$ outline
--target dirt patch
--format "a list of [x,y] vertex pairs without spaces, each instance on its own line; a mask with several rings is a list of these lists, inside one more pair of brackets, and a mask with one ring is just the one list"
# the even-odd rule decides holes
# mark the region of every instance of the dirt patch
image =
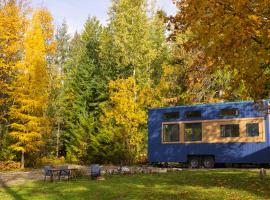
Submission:
[[[39,181],[44,179],[43,169],[32,169],[34,170],[24,172],[20,171],[4,172],[0,172],[0,187],[6,187],[12,185],[17,185],[26,183],[30,181]],[[158,168],[146,166],[124,166],[122,167],[109,165],[101,166],[101,175],[125,174],[151,173],[163,173],[182,170],[183,169],[175,168]],[[77,172],[79,176],[90,176],[90,166],[70,165],[68,166],[71,168],[77,168],[78,170]]]
[[41,169],[37,170],[33,170],[28,172],[0,172],[0,187],[3,187],[11,185],[19,184],[23,184],[29,181],[33,181],[42,180],[44,177]]

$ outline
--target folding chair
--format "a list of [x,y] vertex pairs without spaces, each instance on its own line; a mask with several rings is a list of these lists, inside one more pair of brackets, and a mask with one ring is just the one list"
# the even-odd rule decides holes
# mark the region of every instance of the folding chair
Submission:
[[61,177],[68,177],[68,181],[70,179],[70,175],[71,175],[69,168],[68,170],[68,165],[64,165],[62,166],[59,167],[60,170],[59,175],[59,179],[60,181]]
[[51,179],[52,181],[53,177],[53,172],[49,170],[53,169],[52,168],[51,166],[44,166],[43,171],[44,169],[44,181],[46,181],[46,177],[49,176]]

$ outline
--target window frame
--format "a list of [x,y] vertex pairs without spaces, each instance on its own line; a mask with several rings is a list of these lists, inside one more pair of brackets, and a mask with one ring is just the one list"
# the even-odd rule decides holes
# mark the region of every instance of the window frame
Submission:
[[[163,123],[162,124],[162,131],[161,140],[162,144],[178,143],[181,143],[181,134],[180,136],[181,132],[181,127],[179,122],[171,122],[167,123],[169,122],[165,122]],[[177,125],[178,127],[178,141],[164,141],[165,129],[164,129],[166,125]]]
[[[221,125],[220,126],[220,137],[223,138],[236,138],[240,137],[241,134],[240,129],[240,124],[223,124]],[[232,136],[232,131],[233,129],[229,130],[231,131],[230,133],[230,136],[226,136],[226,129],[225,132],[225,136],[222,135],[222,131],[223,133],[222,128],[222,127],[226,127],[227,126],[231,126],[229,127],[236,126],[238,127],[238,135],[236,136]]]
[[[203,142],[203,123],[201,122],[194,122],[190,123],[184,123],[184,142],[187,143],[191,143],[195,142],[193,143],[199,142],[197,143]],[[193,138],[194,136],[194,128],[197,128],[192,125],[197,125],[199,124],[200,126],[200,139],[198,140],[187,140],[186,125],[191,125],[192,135]]]
[[[238,108],[223,108],[219,110],[219,115],[222,117],[228,117],[239,116],[240,112]],[[221,112],[224,112],[226,110],[234,110],[237,112],[234,114],[225,114]]]
[[[259,137],[260,135],[260,124],[258,123],[247,123],[246,126],[246,137]],[[256,135],[249,135],[248,130],[248,125],[257,125],[258,129],[257,128],[258,134]]]
[[[178,111],[174,111],[176,112],[164,112],[163,115],[163,119],[166,120],[172,120],[179,119],[180,115],[180,112]],[[169,115],[170,114],[176,114],[176,117],[169,117],[165,115]]]
[[[184,115],[186,119],[198,119],[202,118],[202,111],[200,110],[191,110],[193,111],[189,110],[191,111],[185,111],[185,115]],[[200,113],[199,116],[197,116],[193,117],[187,116],[193,112],[194,114],[194,112],[199,113]]]

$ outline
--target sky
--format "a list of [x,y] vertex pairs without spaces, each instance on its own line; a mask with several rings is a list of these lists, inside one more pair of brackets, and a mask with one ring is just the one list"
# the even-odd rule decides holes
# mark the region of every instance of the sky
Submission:
[[[107,12],[112,0],[32,0],[33,7],[47,7],[51,12],[54,18],[55,26],[60,25],[64,19],[65,19],[69,27],[69,33],[73,33],[76,31],[80,32],[83,28],[85,22],[89,16],[95,16],[99,19],[101,23],[105,25],[107,21],[108,17]],[[172,2],[172,0],[157,0],[157,4],[158,8],[162,8],[170,15],[175,13],[176,11],[175,5]]]

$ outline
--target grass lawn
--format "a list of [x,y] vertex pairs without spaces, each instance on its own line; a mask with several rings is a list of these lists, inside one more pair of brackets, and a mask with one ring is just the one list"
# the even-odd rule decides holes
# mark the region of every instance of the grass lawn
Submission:
[[205,199],[214,200],[228,199],[233,200],[270,199],[270,178],[261,181],[258,175],[258,170],[198,170],[194,171],[190,170],[183,170],[185,171],[167,173],[153,174],[123,175],[115,175],[107,177],[105,181],[95,181],[87,179],[78,179],[70,182],[64,181],[54,183],[41,181],[37,182],[30,182],[24,185],[0,188],[0,200],[7,200],[11,199],[22,200],[26,200],[30,199],[41,200],[46,199],[55,200],[76,200],[83,199],[104,200],[108,199],[117,200],[123,199],[130,200],[151,200],[172,200],[197,199],[201,200]]

